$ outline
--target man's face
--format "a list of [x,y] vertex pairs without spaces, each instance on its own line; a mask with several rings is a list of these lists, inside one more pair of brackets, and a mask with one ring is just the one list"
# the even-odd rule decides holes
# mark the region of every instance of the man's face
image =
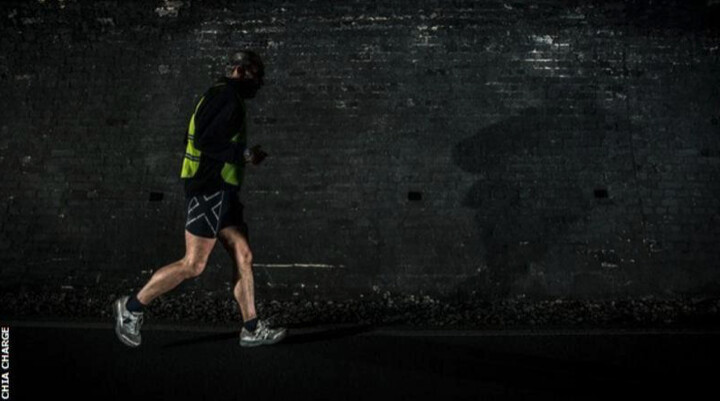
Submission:
[[252,64],[247,70],[248,76],[247,78],[255,81],[259,87],[264,86],[264,66],[255,64]]
[[264,66],[256,64],[252,64],[245,68],[242,77],[243,85],[246,90],[244,95],[249,98],[253,98],[256,94],[259,89],[264,85]]

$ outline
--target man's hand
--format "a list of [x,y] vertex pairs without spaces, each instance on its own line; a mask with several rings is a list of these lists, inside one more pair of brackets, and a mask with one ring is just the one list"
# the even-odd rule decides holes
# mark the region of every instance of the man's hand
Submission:
[[268,155],[267,153],[262,150],[260,144],[253,147],[246,149],[244,153],[244,158],[246,163],[252,163],[253,165],[257,165],[261,163]]

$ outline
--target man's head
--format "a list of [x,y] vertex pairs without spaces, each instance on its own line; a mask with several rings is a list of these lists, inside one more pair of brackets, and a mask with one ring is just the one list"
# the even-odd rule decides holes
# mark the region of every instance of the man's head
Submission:
[[229,63],[231,67],[231,71],[229,77],[237,81],[240,85],[242,96],[248,98],[254,98],[257,92],[264,84],[264,65],[258,54],[249,50],[241,50],[230,55]]

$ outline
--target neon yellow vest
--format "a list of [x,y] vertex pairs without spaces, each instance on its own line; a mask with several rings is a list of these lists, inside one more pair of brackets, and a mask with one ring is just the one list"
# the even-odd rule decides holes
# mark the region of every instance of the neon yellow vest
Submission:
[[[192,116],[189,124],[186,151],[184,156],[181,174],[181,178],[190,178],[194,177],[200,167],[201,151],[195,148],[194,144],[195,126],[195,116],[205,98],[204,95],[198,103]],[[224,163],[221,173],[224,182],[236,186],[240,186],[243,178],[244,169],[242,164],[238,164]],[[246,143],[246,111],[243,99],[239,99],[240,103],[243,122],[240,131],[231,138],[231,142],[236,143]]]

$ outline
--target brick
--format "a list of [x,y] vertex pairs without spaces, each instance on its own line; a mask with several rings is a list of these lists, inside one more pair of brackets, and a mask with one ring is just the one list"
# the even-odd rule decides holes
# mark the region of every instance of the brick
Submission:
[[[119,248],[130,250],[112,268],[122,272],[124,260],[147,261],[182,251],[182,140],[194,102],[217,75],[230,44],[249,44],[267,58],[267,86],[250,102],[250,143],[261,143],[271,155],[263,166],[250,170],[242,196],[255,238],[264,238],[255,260],[274,258],[279,263],[322,263],[335,256],[356,275],[395,277],[397,283],[410,282],[419,274],[460,279],[482,264],[495,276],[474,290],[496,294],[499,285],[507,296],[522,291],[523,274],[512,271],[512,265],[544,264],[557,284],[543,284],[536,293],[551,296],[609,295],[651,288],[647,272],[653,270],[656,282],[670,283],[663,291],[702,289],[720,257],[718,231],[713,225],[692,230],[688,222],[713,222],[718,210],[717,114],[720,61],[717,56],[718,30],[709,24],[713,4],[639,1],[631,4],[578,1],[569,13],[560,0],[549,0],[536,7],[469,0],[448,2],[395,0],[387,2],[321,0],[309,8],[294,8],[292,17],[272,11],[289,5],[279,0],[245,4],[208,0],[174,15],[158,16],[157,5],[144,2],[71,2],[61,11],[55,2],[3,1],[0,15],[17,14],[0,27],[0,54],[12,55],[0,67],[0,105],[9,117],[2,128],[0,168],[13,172],[0,181],[0,225],[4,238],[21,238],[0,253],[0,262],[11,272],[85,244],[90,274]],[[581,286],[572,285],[577,269],[598,264],[590,253],[559,257],[574,252],[570,242],[603,243],[621,258],[638,260],[624,270],[623,281],[639,283],[633,288],[611,288],[601,276],[583,274]],[[663,251],[642,260],[625,240],[641,245],[646,238],[663,238]],[[537,242],[511,262],[507,243]],[[683,236],[692,232],[695,248],[687,255]],[[164,202],[149,204],[149,192],[164,192]],[[153,233],[152,238],[139,238],[138,225]],[[407,201],[409,191],[423,193],[420,201]],[[678,269],[675,262],[681,258],[692,268]],[[607,190],[608,198],[594,198],[600,188]],[[110,231],[114,240],[98,239]]]

